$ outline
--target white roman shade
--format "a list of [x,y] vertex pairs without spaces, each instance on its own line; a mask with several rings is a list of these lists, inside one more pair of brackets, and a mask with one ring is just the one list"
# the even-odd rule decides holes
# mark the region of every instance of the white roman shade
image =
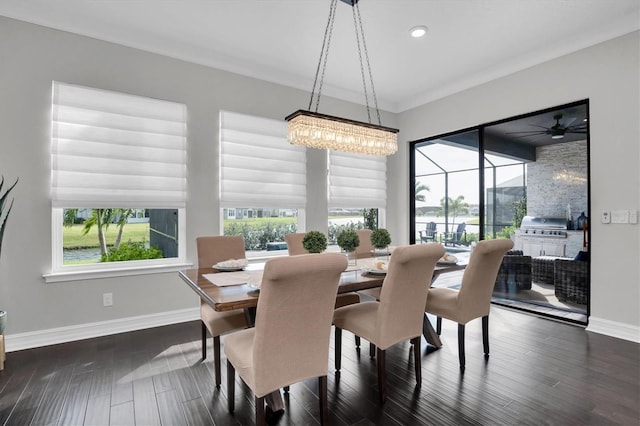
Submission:
[[386,157],[342,152],[330,150],[329,155],[329,208],[386,208]]
[[56,82],[53,82],[52,131],[52,193],[53,207],[73,208],[184,208],[186,199],[186,106],[182,104]]
[[287,143],[287,125],[285,121],[264,118],[225,111],[220,112],[220,201],[221,207],[249,208],[254,207],[279,208],[304,208],[306,203],[306,148]]

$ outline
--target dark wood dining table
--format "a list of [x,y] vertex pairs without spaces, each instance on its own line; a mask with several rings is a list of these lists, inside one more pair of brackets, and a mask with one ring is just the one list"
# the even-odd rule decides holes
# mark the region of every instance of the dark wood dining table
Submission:
[[[215,310],[220,312],[238,309],[244,309],[248,319],[252,316],[250,311],[257,306],[259,291],[249,283],[225,286],[218,286],[212,283],[205,275],[219,273],[216,268],[195,268],[178,271],[179,277],[207,303]],[[350,267],[342,274],[337,293],[343,293],[380,288],[386,275],[365,273],[362,267]],[[428,344],[436,348],[443,346],[425,312],[423,324],[423,334]],[[464,262],[455,264],[436,265],[432,279],[432,283],[440,274],[462,270],[467,266]],[[249,281],[255,280],[259,283],[264,263],[255,263],[250,265],[245,272],[253,276]]]

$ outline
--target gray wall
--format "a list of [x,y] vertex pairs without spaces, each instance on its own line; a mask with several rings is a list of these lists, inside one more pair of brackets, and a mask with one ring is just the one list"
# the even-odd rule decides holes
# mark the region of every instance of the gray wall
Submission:
[[[49,198],[51,86],[53,80],[185,103],[188,110],[188,150],[187,257],[194,263],[196,259],[195,236],[219,233],[219,208],[217,202],[218,116],[221,109],[279,119],[308,104],[309,93],[93,39],[0,17],[0,171],[9,181],[19,177],[21,181],[14,191],[15,202],[5,235],[0,263],[0,309],[8,311],[7,342],[10,347],[12,334],[34,332],[51,329],[122,319],[192,308],[197,316],[198,298],[173,272],[169,273],[44,284],[43,275],[51,271],[51,202]],[[327,230],[326,175],[326,151],[309,149],[309,187],[306,229]],[[366,109],[362,106],[323,97],[321,111],[366,121]],[[104,292],[113,292],[114,306],[105,308],[101,305]],[[392,128],[396,125],[395,115],[384,113],[383,122]]]
[[[415,140],[588,98],[590,102],[590,173],[591,191],[590,196],[592,215],[598,218],[602,211],[621,209],[638,209],[640,205],[640,119],[640,67],[640,32],[636,32],[594,46],[404,112],[398,118],[403,140]],[[640,225],[607,225],[591,220],[591,315],[588,328],[613,334],[622,333],[638,341],[640,334]],[[409,189],[407,180],[408,154],[405,150],[391,164],[390,171],[393,186],[397,191],[391,205],[407,206]],[[388,214],[395,222],[388,225],[394,235],[408,235],[408,214],[392,211]]]
[[[187,228],[188,258],[195,261],[195,236],[218,233],[219,211],[216,200],[217,174],[218,112],[223,109],[279,119],[307,104],[309,93],[120,46],[0,17],[0,172],[10,179],[21,177],[14,195],[16,200],[5,237],[0,268],[0,309],[8,310],[7,344],[13,334],[29,335],[56,328],[70,328],[96,322],[113,322],[199,306],[196,297],[173,273],[169,273],[44,284],[42,275],[51,269],[51,204],[49,196],[50,82],[55,80],[186,103],[189,123]],[[585,98],[591,98],[592,209],[639,208],[638,92],[638,32],[399,114],[383,114],[383,124],[401,129],[400,138],[406,142]],[[636,331],[639,327],[639,281],[640,235],[638,226],[593,224],[592,316]],[[401,143],[397,154],[389,158],[387,223],[396,243],[408,242],[408,145]],[[322,151],[309,150],[307,229],[326,229],[325,155]],[[328,98],[322,101],[327,113],[365,120],[364,107]],[[114,307],[102,307],[102,292],[113,292]],[[615,292],[612,288],[611,271],[616,270]]]

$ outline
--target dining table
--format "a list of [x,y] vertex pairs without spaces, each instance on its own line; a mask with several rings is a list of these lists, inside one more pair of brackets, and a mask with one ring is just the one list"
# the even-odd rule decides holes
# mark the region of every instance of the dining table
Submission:
[[[261,262],[250,263],[241,270],[230,272],[224,272],[212,267],[208,268],[196,268],[181,270],[177,274],[198,296],[215,310],[221,312],[238,309],[243,309],[247,318],[248,324],[252,325],[255,317],[255,313],[260,293],[259,288],[265,263]],[[349,265],[341,275],[340,281],[337,294],[378,289],[382,286],[386,275],[384,270],[375,269],[376,259],[360,259],[356,265]],[[435,348],[439,348],[443,345],[425,312],[423,323],[423,334],[428,344]],[[435,266],[431,283],[441,274],[463,270],[466,266],[465,262],[449,263],[439,263]]]

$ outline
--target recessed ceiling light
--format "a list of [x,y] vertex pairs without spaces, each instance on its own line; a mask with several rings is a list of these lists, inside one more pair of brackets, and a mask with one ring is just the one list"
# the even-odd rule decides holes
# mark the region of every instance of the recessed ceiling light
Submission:
[[410,29],[410,35],[414,38],[419,38],[424,36],[427,32],[428,28],[425,26],[417,26]]

